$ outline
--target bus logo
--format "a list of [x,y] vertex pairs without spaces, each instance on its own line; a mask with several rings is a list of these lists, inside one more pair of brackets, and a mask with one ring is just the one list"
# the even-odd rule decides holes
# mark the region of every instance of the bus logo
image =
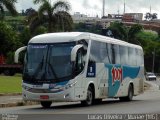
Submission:
[[112,70],[112,86],[116,81],[120,81],[121,84],[122,80],[122,68],[117,68],[113,67]]

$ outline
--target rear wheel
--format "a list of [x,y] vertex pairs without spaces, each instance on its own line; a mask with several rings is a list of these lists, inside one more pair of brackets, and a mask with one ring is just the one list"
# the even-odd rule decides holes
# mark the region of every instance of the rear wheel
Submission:
[[43,108],[50,108],[50,107],[52,103],[51,101],[41,101],[41,104]]
[[91,87],[89,87],[87,91],[87,99],[85,101],[81,101],[81,104],[87,106],[89,106],[93,104],[93,99],[94,99],[93,95],[93,91]]
[[122,101],[131,101],[133,98],[134,90],[133,92],[133,87],[130,83],[128,91],[128,95],[125,97],[120,97],[119,99]]

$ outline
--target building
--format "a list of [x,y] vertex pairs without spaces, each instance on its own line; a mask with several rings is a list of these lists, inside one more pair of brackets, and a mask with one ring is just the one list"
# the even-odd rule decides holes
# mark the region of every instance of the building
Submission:
[[143,13],[125,13],[122,18],[122,21],[125,22],[137,22],[142,21],[143,17]]
[[75,15],[72,15],[73,22],[76,23],[87,23],[85,22],[92,23],[97,23],[95,22],[101,19],[97,16],[95,17],[88,17],[88,16],[84,14],[80,14],[80,12],[76,12],[76,13],[73,14]]

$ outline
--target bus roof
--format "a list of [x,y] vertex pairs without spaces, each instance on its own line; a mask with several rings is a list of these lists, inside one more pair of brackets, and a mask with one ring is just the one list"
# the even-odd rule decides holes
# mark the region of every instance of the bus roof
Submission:
[[116,44],[127,46],[133,47],[137,48],[142,49],[141,47],[137,45],[131,44],[127,42],[112,38],[104,36],[91,33],[83,32],[59,32],[57,33],[52,33],[42,34],[34,37],[29,41],[29,45],[31,43],[56,43],[69,42],[76,41],[84,39],[89,40],[101,41],[102,42]]

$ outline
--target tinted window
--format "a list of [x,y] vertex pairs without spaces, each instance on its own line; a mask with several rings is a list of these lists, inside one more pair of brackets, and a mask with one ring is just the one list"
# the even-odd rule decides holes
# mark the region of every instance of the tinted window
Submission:
[[109,63],[108,54],[110,52],[106,51],[109,49],[107,49],[107,45],[104,43],[96,41],[92,41],[91,46],[90,56],[90,60],[93,61],[98,62]]
[[124,65],[128,64],[128,47],[124,46],[120,46],[120,50],[119,48],[120,52],[120,56],[121,64],[126,64]]
[[136,53],[135,48],[130,48],[129,46],[128,51],[128,64],[134,66],[136,65]]

